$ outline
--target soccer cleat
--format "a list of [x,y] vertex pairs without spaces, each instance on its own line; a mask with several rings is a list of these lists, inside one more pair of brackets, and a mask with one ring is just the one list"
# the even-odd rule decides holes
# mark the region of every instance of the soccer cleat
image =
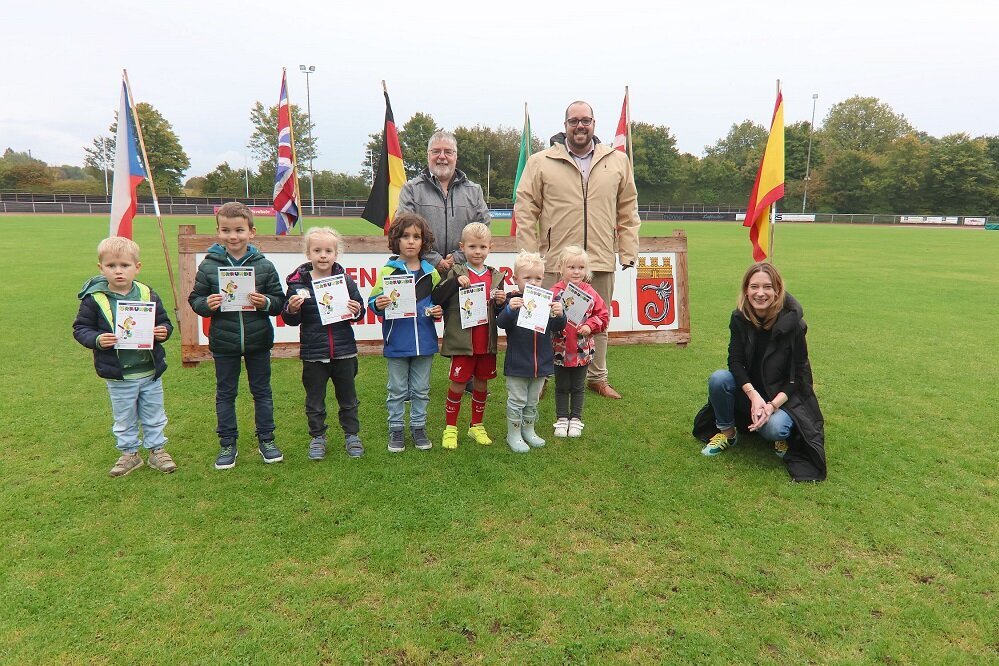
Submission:
[[359,458],[363,456],[364,450],[361,440],[358,434],[347,434],[345,440],[345,449],[349,457],[354,458]]
[[149,454],[148,461],[148,465],[152,468],[167,474],[176,471],[177,466],[170,455],[162,447],[153,451]]
[[426,433],[425,427],[411,427],[411,435],[414,441],[415,448],[419,450],[428,450],[432,449],[432,442]]
[[567,431],[567,436],[571,438],[578,438],[581,436],[584,424],[579,418],[571,418],[569,421]]
[[569,418],[560,417],[554,424],[554,436],[560,438],[564,438],[568,436]]
[[405,439],[403,430],[389,430],[388,451],[394,453],[404,452],[405,448]]
[[483,424],[471,425],[467,432],[467,436],[478,444],[485,446],[491,445],[493,441],[489,436]]
[[456,426],[448,425],[445,426],[442,438],[442,448],[450,450],[458,449],[458,434]]
[[275,444],[273,440],[267,441],[260,441],[258,445],[258,450],[262,457],[265,463],[270,464],[283,461],[283,456],[281,452]]
[[110,477],[119,477],[124,476],[143,465],[143,461],[141,457],[136,451],[132,453],[125,453],[120,456],[116,463],[109,472]]
[[310,460],[319,461],[324,459],[326,454],[327,439],[323,434],[312,438],[309,446],[308,457]]
[[788,442],[785,440],[778,440],[774,442],[774,453],[783,460],[788,450]]
[[230,469],[235,466],[238,453],[235,443],[227,443],[223,442],[218,455],[214,464],[215,469],[219,470]]
[[726,449],[736,445],[738,438],[737,433],[730,438],[719,432],[711,438],[706,446],[702,449],[701,453],[706,456],[714,456],[719,454]]

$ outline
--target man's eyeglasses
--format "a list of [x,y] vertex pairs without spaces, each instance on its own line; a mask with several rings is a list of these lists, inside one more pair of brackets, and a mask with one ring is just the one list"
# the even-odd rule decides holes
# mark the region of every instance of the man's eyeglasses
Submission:
[[584,127],[588,127],[592,124],[594,119],[590,117],[584,118],[570,118],[566,120],[566,124],[571,127],[576,127],[581,124]]
[[431,149],[428,151],[431,156],[438,156],[445,155],[449,157],[455,156],[458,152],[454,149]]

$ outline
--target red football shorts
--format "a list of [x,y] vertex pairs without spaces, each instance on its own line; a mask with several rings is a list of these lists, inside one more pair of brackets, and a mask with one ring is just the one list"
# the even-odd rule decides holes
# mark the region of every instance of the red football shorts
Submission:
[[472,377],[483,380],[490,380],[496,378],[496,355],[490,354],[482,354],[470,356],[452,356],[449,376],[451,381],[462,383],[467,383]]

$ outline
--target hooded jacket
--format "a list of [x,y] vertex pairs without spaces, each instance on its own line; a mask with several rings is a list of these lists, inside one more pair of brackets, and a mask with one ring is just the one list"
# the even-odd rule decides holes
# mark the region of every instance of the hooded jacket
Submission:
[[[114,325],[101,311],[100,307],[94,298],[94,294],[103,293],[109,296],[109,301],[122,300],[122,295],[111,292],[108,288],[108,280],[102,276],[96,276],[85,282],[79,294],[80,304],[77,316],[73,324],[73,336],[80,344],[93,350],[94,364],[97,375],[105,379],[123,380],[124,376],[118,349],[100,349],[97,344],[97,338],[101,333],[114,333]],[[149,289],[150,299],[156,304],[155,317],[155,326],[166,326],[169,336],[173,332],[173,327],[160,298],[155,291]],[[152,356],[154,368],[154,378],[159,378],[167,369],[165,349],[160,342],[154,341]],[[134,281],[134,285],[147,288],[142,282]]]
[[465,257],[458,247],[463,228],[470,223],[480,222],[488,226],[491,221],[481,186],[469,180],[464,172],[456,169],[445,195],[436,178],[426,166],[420,174],[403,185],[399,197],[397,212],[416,212],[427,221],[434,236],[434,248],[423,257],[435,267],[445,255],[454,254],[455,263],[464,263]]
[[553,335],[561,332],[566,327],[566,319],[564,313],[558,317],[550,317],[548,326],[544,334],[518,326],[519,311],[510,310],[509,303],[512,298],[522,297],[523,293],[518,290],[507,293],[507,301],[497,317],[497,325],[506,331],[507,344],[504,365],[504,376],[534,378],[554,375],[554,356],[552,339]]
[[[445,326],[441,354],[448,357],[472,355],[472,328],[463,329],[461,326],[458,276],[469,276],[469,271],[466,264],[456,264],[432,291],[432,303],[442,305]],[[497,354],[497,331],[495,315],[496,304],[488,293],[487,298],[488,353]],[[503,289],[504,277],[502,272],[494,268],[486,266],[491,276],[492,289]]]
[[620,252],[620,264],[627,266],[634,265],[638,252],[638,232],[641,223],[637,211],[637,192],[630,162],[624,154],[605,144],[595,144],[588,180],[584,183],[582,175],[564,144],[564,135],[554,137],[554,145],[530,157],[518,185],[514,210],[517,227],[517,240],[520,248],[541,253],[546,258],[546,272],[556,272],[560,251],[568,245],[579,245],[588,252],[591,270],[602,272],[613,272],[617,269],[616,250]]
[[[313,280],[311,273],[313,267],[311,262],[305,262],[285,279],[288,286],[282,317],[285,323],[292,326],[300,326],[300,356],[302,360],[320,360],[344,358],[358,355],[352,321],[361,321],[365,315],[365,305],[355,281],[345,273],[344,269],[338,262],[332,265],[332,275],[344,275],[349,297],[360,305],[360,311],[354,319],[323,325],[315,295],[312,286]],[[311,296],[305,299],[297,313],[288,312],[287,302],[300,289],[307,289]]]
[[[239,261],[234,263],[223,246],[217,243],[210,247],[196,274],[194,287],[187,300],[195,313],[211,320],[208,337],[210,350],[213,354],[226,356],[270,350],[273,346],[274,330],[269,318],[280,314],[284,304],[284,296],[279,277],[273,264],[254,246],[250,245],[245,256]],[[218,271],[220,267],[253,267],[256,291],[266,297],[265,309],[245,312],[223,312],[219,309],[212,311],[207,304],[208,295],[220,293]]]
[[[435,267],[423,258],[421,264],[422,273],[416,281],[417,316],[413,318],[393,319],[383,319],[382,323],[384,344],[382,353],[386,357],[406,357],[432,355],[438,353],[438,336],[433,318],[425,315],[424,310],[434,305],[431,298],[432,289],[440,282],[441,278]],[[390,275],[405,275],[409,272],[404,261],[394,254],[379,272],[376,283],[369,296],[368,307],[379,316],[384,317],[384,311],[376,307],[375,300],[384,293],[384,277]]]
[[[788,396],[788,401],[780,407],[791,416],[794,426],[788,441],[789,449],[784,458],[788,472],[795,481],[820,481],[826,478],[827,471],[824,447],[824,419],[814,392],[812,375],[806,341],[807,328],[800,303],[787,293],[784,306],[772,328],[770,340],[764,353],[761,370],[764,383],[759,392],[770,399],[783,390]],[[733,310],[730,321],[729,368],[738,387],[749,382],[748,363],[753,358],[754,350],[753,326],[739,310]],[[693,435],[705,443],[717,432],[714,413],[709,402],[695,417]],[[748,402],[739,392],[736,397],[736,425],[744,430],[750,424]]]

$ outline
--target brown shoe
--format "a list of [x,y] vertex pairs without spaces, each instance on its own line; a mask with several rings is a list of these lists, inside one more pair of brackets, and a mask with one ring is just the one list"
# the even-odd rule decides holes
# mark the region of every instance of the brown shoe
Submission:
[[130,454],[126,453],[121,455],[114,466],[109,472],[110,477],[119,477],[124,476],[143,465],[143,460],[139,454],[136,452]]
[[623,397],[605,381],[588,381],[588,388],[604,398],[619,399]]
[[168,474],[174,472],[178,467],[163,447],[150,452],[148,459],[148,465],[152,468]]

